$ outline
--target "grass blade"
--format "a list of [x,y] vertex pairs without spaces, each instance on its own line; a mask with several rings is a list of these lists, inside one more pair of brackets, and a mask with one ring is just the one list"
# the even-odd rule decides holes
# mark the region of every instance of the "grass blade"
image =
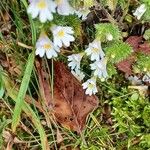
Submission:
[[12,131],[15,132],[16,130],[17,125],[19,124],[21,111],[22,110],[22,106],[24,102],[23,100],[25,96],[28,86],[30,79],[30,78],[32,71],[34,63],[34,57],[35,59],[34,52],[33,52],[29,55],[26,67],[22,81],[21,86],[19,90],[18,97],[17,95],[16,103],[13,116],[12,119]]

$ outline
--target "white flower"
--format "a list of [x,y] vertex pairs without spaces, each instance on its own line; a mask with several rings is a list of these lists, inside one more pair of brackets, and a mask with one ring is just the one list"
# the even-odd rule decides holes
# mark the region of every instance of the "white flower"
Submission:
[[106,36],[106,38],[108,41],[112,41],[113,39],[112,33],[111,35],[109,32]]
[[133,14],[133,15],[137,17],[137,18],[139,21],[141,17],[142,17],[146,10],[147,9],[145,4],[143,4],[139,6]]
[[95,39],[92,43],[89,44],[89,46],[85,51],[87,55],[91,55],[91,60],[93,61],[94,60],[98,61],[105,56],[105,55],[103,51],[101,46],[101,42],[100,41]]
[[85,74],[81,71],[79,69],[75,69],[75,71],[71,70],[71,73],[80,81],[82,81],[85,76]]
[[91,97],[92,94],[96,94],[98,91],[97,90],[96,83],[96,79],[97,78],[93,77],[92,78],[87,80],[86,82],[82,84],[84,90],[85,88],[86,90],[85,94],[87,94],[88,96],[88,93]]
[[31,3],[30,2],[28,9],[27,7],[27,12],[32,15],[32,18],[36,18],[39,14],[39,18],[42,23],[46,22],[47,20],[51,21],[53,18],[52,12],[55,12],[56,4],[51,0],[32,0]]
[[94,70],[94,76],[98,76],[100,78],[104,78],[108,77],[108,74],[106,69],[106,65],[107,61],[106,58],[102,58],[101,60],[97,61],[96,61],[92,64],[90,64],[91,68],[91,70]]
[[57,57],[59,55],[56,53],[60,52],[60,49],[59,48],[54,46],[52,42],[47,36],[45,33],[42,33],[39,38],[37,42],[36,43],[36,52],[35,50],[36,55],[40,55],[38,56],[43,57],[46,52],[46,55],[49,60],[50,59],[53,57]]
[[57,47],[62,47],[63,45],[67,47],[71,46],[70,45],[70,42],[73,42],[75,39],[72,34],[75,32],[73,31],[72,27],[65,26],[67,27],[59,26],[55,26],[51,28],[53,34],[54,40],[54,45],[59,46]]
[[82,8],[76,11],[75,12],[80,19],[80,16],[82,20],[86,20],[87,18],[87,16],[90,12],[89,8]]
[[145,82],[149,82],[150,84],[150,72],[149,72],[143,76],[142,80]]
[[67,15],[74,14],[74,11],[73,7],[71,7],[68,1],[69,0],[56,0],[57,8],[57,12],[61,15]]
[[72,71],[74,69],[80,69],[80,63],[82,58],[84,54],[85,53],[81,53],[77,54],[73,54],[69,56],[68,57],[68,61],[70,61],[68,65],[70,68],[71,66]]

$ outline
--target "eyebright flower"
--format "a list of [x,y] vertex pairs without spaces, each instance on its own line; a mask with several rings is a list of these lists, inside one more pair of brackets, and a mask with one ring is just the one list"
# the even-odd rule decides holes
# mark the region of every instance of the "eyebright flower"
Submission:
[[108,41],[112,41],[113,39],[112,33],[111,35],[109,32],[106,36],[106,38]]
[[64,46],[63,45],[67,47],[71,46],[70,45],[70,42],[73,42],[75,39],[72,34],[74,34],[74,32],[72,28],[72,27],[65,26],[67,27],[59,26],[55,26],[51,28],[52,34],[53,32],[54,41],[54,45],[60,47]]
[[91,68],[91,70],[94,70],[94,76],[98,76],[100,78],[104,78],[108,77],[107,68],[106,70],[106,65],[107,61],[106,58],[102,58],[101,60],[97,61],[96,61],[92,64],[90,64]]
[[72,69],[71,73],[80,81],[82,81],[85,76],[85,75],[81,70],[77,69],[76,68],[74,72]]
[[143,4],[139,6],[133,14],[133,15],[137,17],[137,18],[139,21],[141,17],[142,17],[146,10],[147,9],[145,4]]
[[73,54],[69,56],[68,57],[68,61],[70,61],[68,65],[70,68],[71,66],[72,71],[74,69],[80,69],[80,63],[82,58],[84,54],[85,53],[81,53],[77,54]]
[[54,1],[50,0],[32,0],[27,9],[27,13],[28,11],[29,15],[30,13],[33,19],[36,18],[39,14],[39,18],[42,23],[46,22],[48,19],[49,21],[53,20],[53,15],[51,14],[57,10],[55,10],[56,8],[56,3],[55,5]]
[[97,91],[96,82],[96,77],[92,77],[92,78],[87,80],[86,82],[82,84],[84,90],[85,88],[86,90],[85,94],[92,96],[90,95],[95,94],[99,91]]
[[85,51],[87,55],[91,55],[91,60],[94,61],[94,60],[98,61],[106,55],[104,53],[101,46],[101,42],[99,40],[95,39],[92,43],[89,44],[89,46]]
[[50,59],[53,57],[57,57],[59,55],[56,53],[60,52],[60,49],[58,47],[54,46],[52,42],[47,36],[45,33],[41,33],[41,34],[36,44],[36,52],[35,50],[36,55],[40,55],[38,56],[43,57],[46,52],[46,55],[49,60]]
[[71,7],[68,1],[69,0],[56,0],[57,8],[57,12],[61,15],[67,15],[74,14],[74,11],[73,7]]

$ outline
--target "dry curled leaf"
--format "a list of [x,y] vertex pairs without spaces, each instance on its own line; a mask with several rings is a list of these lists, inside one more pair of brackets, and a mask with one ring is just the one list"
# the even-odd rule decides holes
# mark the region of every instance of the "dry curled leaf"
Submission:
[[63,126],[72,130],[77,131],[79,134],[85,125],[86,119],[90,112],[94,110],[98,105],[98,98],[94,95],[91,96],[85,95],[85,91],[84,91],[80,82],[74,77],[63,63],[59,62],[55,62],[54,65],[54,95],[53,99],[49,97],[51,97],[51,91],[47,92],[48,88],[50,91],[50,84],[48,84],[47,80],[44,80],[43,73],[40,63],[39,62],[37,71],[38,70],[40,85],[42,88],[43,93],[47,104],[51,104],[52,107],[53,105],[53,113],[57,121]]

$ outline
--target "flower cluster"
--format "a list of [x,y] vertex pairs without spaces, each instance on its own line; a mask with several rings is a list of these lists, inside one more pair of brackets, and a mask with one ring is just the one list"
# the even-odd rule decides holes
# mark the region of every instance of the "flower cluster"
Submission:
[[[51,27],[51,31],[53,35],[53,41],[50,40],[45,32],[42,32],[36,44],[36,51],[35,53],[41,57],[43,57],[46,53],[47,58],[50,59],[58,56],[58,52],[60,52],[60,48],[63,46],[68,47],[70,46],[70,42],[73,42],[75,39],[73,35],[74,33],[73,28],[68,26],[59,26],[53,25],[55,26]],[[31,15],[33,19],[39,16],[39,20],[43,23],[44,23],[48,20],[49,21],[53,20],[53,13],[57,12],[62,15],[69,15],[73,13],[74,13],[73,8],[72,8],[67,0],[55,0],[57,1],[49,0],[30,0],[30,3],[27,9],[27,12]]]
[[69,15],[74,13],[74,9],[72,8],[67,0],[55,0],[57,1],[49,0],[31,0],[29,6],[27,10],[28,13],[31,14],[31,15],[33,19],[37,17],[38,15],[40,20],[43,23],[47,21],[48,19],[49,21],[53,20],[53,13],[58,12],[58,14],[63,15]]
[[84,89],[86,89],[86,94],[92,95],[93,94],[97,93],[96,82],[97,77],[101,79],[103,78],[104,79],[108,77],[107,71],[106,69],[107,61],[105,57],[105,55],[103,51],[101,46],[101,42],[97,39],[96,39],[91,43],[89,43],[89,45],[87,49],[86,48],[85,52],[89,57],[90,55],[91,61],[95,61],[91,64],[90,65],[92,71],[93,69],[93,77],[85,82],[85,83],[82,84]]
[[89,45],[87,49],[86,48],[85,53],[73,54],[73,55],[68,56],[68,60],[69,62],[68,66],[71,67],[72,72],[73,70],[73,75],[79,79],[81,81],[84,77],[85,75],[80,70],[80,63],[83,56],[85,54],[88,56],[90,56],[91,61],[95,61],[91,64],[90,65],[91,69],[93,72],[93,76],[84,83],[82,85],[84,90],[85,88],[86,90],[86,92],[85,93],[90,95],[97,93],[96,81],[97,77],[101,79],[104,79],[108,77],[107,71],[106,68],[107,61],[105,57],[105,55],[103,51],[101,46],[101,42],[97,39],[96,38],[93,42],[89,43]]
[[[103,79],[101,78],[107,78],[108,74],[107,73],[106,67],[107,61],[104,53],[101,46],[101,41],[97,39],[96,38],[93,42],[89,43],[88,47],[84,50],[86,51],[76,54],[73,54],[69,56],[68,57],[68,65],[71,69],[71,72],[80,82],[85,76],[80,67],[81,61],[84,55],[90,56],[90,60],[93,62],[90,65],[92,72],[92,77],[82,84],[84,90],[85,89],[85,93],[90,95],[97,93],[97,91],[96,82],[97,78]],[[53,19],[53,13],[57,13],[61,15],[65,15],[76,14],[83,20],[86,19],[86,18],[90,11],[89,8],[93,5],[94,1],[90,0],[90,3],[85,1],[85,3],[84,1],[85,7],[76,10],[69,4],[68,0],[54,0],[56,1],[50,0],[30,0],[30,3],[27,9],[27,12],[32,15],[31,16],[33,19],[37,17],[39,17],[40,22],[44,23],[47,21],[52,21]],[[49,59],[57,57],[61,47],[69,47],[71,42],[73,42],[75,39],[73,35],[74,33],[73,28],[69,26],[65,26],[53,25],[53,26],[49,28],[52,34],[52,40],[49,38],[45,31],[42,31],[39,38],[36,43],[36,49],[35,54],[40,56],[42,58],[45,54],[48,59]],[[112,41],[113,37],[110,33],[107,38],[108,41]]]
[[56,12],[61,15],[65,15],[76,14],[80,17],[83,19],[81,20],[85,20],[90,11],[88,6],[81,8],[77,10],[76,10],[69,4],[68,0],[54,0],[56,1],[50,0],[30,0],[30,2],[29,6],[27,10],[28,13],[31,14],[31,15],[33,19],[39,16],[39,20],[43,23],[45,23],[48,19],[48,21],[52,21],[53,19],[53,13],[57,13]]
[[75,39],[72,34],[74,33],[73,29],[71,27],[55,26],[55,28],[54,26],[52,30],[53,36],[53,42],[50,40],[46,34],[42,32],[36,44],[36,55],[40,55],[38,56],[43,57],[46,52],[46,55],[49,60],[50,59],[58,56],[58,52],[60,52],[60,48],[63,46],[67,47],[70,46],[70,42],[73,42]]

